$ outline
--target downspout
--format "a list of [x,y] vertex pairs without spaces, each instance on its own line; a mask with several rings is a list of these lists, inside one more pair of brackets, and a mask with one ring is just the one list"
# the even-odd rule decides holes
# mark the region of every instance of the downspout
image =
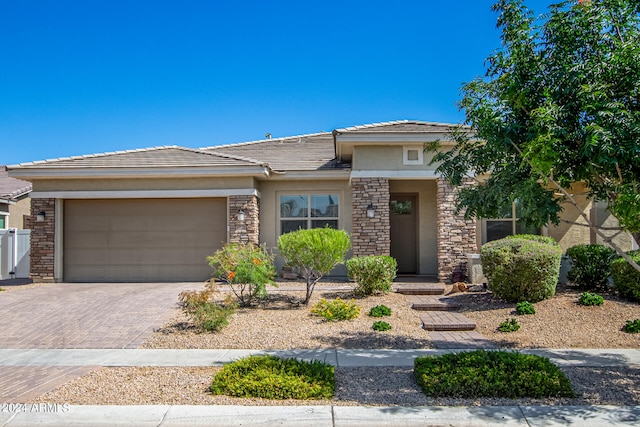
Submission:
[[18,250],[17,237],[17,228],[10,228],[9,231],[12,243],[12,248],[11,252],[12,256],[11,264],[11,269],[9,273],[12,279],[15,278],[17,267]]
[[334,147],[334,154],[337,161],[339,162],[338,158],[337,147],[337,136],[339,133],[338,131],[334,129],[332,132]]

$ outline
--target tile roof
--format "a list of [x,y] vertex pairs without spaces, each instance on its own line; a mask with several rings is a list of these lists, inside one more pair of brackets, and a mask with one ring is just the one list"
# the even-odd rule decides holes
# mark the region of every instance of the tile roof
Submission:
[[335,159],[334,139],[332,133],[328,132],[319,133],[261,140],[234,144],[207,147],[200,150],[212,153],[221,153],[238,156],[249,156],[260,159],[268,164],[274,170],[305,171],[347,168],[351,166],[339,163]]
[[382,122],[363,125],[349,127],[341,129],[336,129],[337,132],[344,133],[387,133],[391,132],[398,133],[416,132],[420,133],[429,132],[447,132],[457,125],[452,124],[407,120],[400,120],[396,121]]
[[8,172],[4,166],[0,166],[0,199],[11,200],[16,198],[31,191],[32,189],[32,184],[29,182],[11,177],[8,176]]
[[183,147],[173,146],[165,146],[151,148],[103,153],[46,160],[19,164],[21,169],[40,168],[122,168],[133,167],[137,168],[156,167],[179,167],[184,166],[188,167],[209,166],[263,166],[265,163],[251,158],[231,155],[222,153],[211,153]]

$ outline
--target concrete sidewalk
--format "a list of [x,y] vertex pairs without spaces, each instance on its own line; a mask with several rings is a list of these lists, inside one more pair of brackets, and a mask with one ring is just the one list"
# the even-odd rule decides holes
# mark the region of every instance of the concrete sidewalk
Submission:
[[618,426],[637,426],[640,422],[640,406],[627,407],[607,406],[483,406],[461,407],[378,407],[348,406],[200,406],[179,405],[97,406],[51,405],[47,406],[34,404],[23,407],[10,407],[0,414],[0,426],[14,427],[40,425],[91,426],[116,426],[125,425],[148,426],[180,426],[203,425],[228,426],[263,426],[267,425],[323,427],[362,426],[475,426],[479,427],[500,426],[542,426],[546,427],[571,425],[583,427]]
[[[252,354],[269,354],[283,357],[307,360],[315,359],[340,367],[412,366],[416,357],[468,350],[442,349],[395,350],[389,349],[376,350],[358,349],[279,350],[244,350],[224,349],[220,350],[194,349],[181,350],[167,349],[0,349],[0,366],[183,366],[219,366]],[[636,349],[519,349],[519,353],[540,355],[549,359],[559,366],[616,367],[640,367],[640,350]]]

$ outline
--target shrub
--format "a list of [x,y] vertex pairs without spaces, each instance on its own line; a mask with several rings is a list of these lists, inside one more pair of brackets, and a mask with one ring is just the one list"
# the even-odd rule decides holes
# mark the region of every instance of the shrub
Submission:
[[[612,274],[614,283],[614,287],[621,296],[630,300],[640,302],[640,273],[636,270],[623,258],[616,258],[611,265]],[[640,251],[632,251],[627,254],[636,262],[640,262]]]
[[179,301],[182,303],[183,307],[190,309],[209,302],[213,296],[216,292],[215,285],[214,283],[210,281],[205,286],[204,290],[186,290],[181,292],[178,296]]
[[566,252],[567,256],[570,257],[572,266],[567,276],[569,281],[584,289],[590,290],[599,289],[603,289],[607,287],[609,278],[611,275],[611,263],[617,256],[615,250],[607,246],[596,244],[582,244],[570,247]]
[[371,256],[356,257],[349,259],[346,263],[349,278],[355,281],[357,285],[354,291],[358,296],[367,296],[376,294],[387,293],[390,291],[392,283],[396,276],[397,268],[397,262],[393,257],[387,256]]
[[188,311],[187,313],[193,322],[198,326],[206,331],[213,332],[217,332],[223,329],[229,323],[228,318],[236,311],[236,304],[230,303],[226,305],[210,302],[199,305]]
[[306,296],[303,304],[308,305],[316,283],[325,275],[329,274],[336,265],[343,262],[345,256],[351,245],[350,238],[346,231],[326,228],[305,229],[283,234],[278,240],[278,250],[288,265],[298,270],[300,274],[306,281]]
[[377,317],[390,316],[391,314],[391,309],[388,307],[384,305],[378,305],[373,307],[372,307],[369,312],[369,316],[373,317]]
[[372,328],[373,330],[380,331],[386,331],[391,329],[391,325],[387,322],[383,321],[377,321],[373,323]]
[[511,302],[517,302],[525,300],[534,303],[550,297],[554,295],[559,276],[562,248],[556,243],[550,244],[540,236],[537,240],[512,236],[512,237],[489,242],[482,246],[481,256],[483,271],[488,280],[489,289],[498,297]]
[[227,243],[212,256],[207,257],[209,264],[216,269],[217,276],[223,281],[228,283],[242,306],[250,306],[256,298],[263,299],[267,297],[266,284],[275,285],[273,281],[275,274],[275,269],[273,265],[273,257],[262,247],[248,243]]
[[209,390],[216,395],[221,394],[238,397],[249,397],[273,399],[327,399],[333,396],[335,388],[334,367],[319,361],[315,360],[309,362],[263,355],[264,356],[250,356],[226,365],[214,377]]
[[534,355],[528,355],[512,352],[479,350],[470,352],[452,353],[439,356],[428,356],[416,358],[414,362],[414,375],[417,383],[428,397],[476,398],[485,397],[518,398],[525,397],[535,398],[570,397],[575,396],[568,379],[560,369],[546,358]]
[[640,331],[640,319],[636,319],[632,321],[631,320],[627,320],[625,325],[624,325],[622,329],[624,332],[631,333],[639,333]]
[[520,326],[515,318],[510,318],[512,319],[507,319],[499,325],[498,330],[501,332],[512,332],[516,331],[520,329]]
[[589,306],[598,306],[603,305],[604,301],[603,297],[595,293],[584,292],[580,297],[578,302],[580,305]]
[[329,301],[325,299],[322,299],[311,308],[311,313],[315,315],[321,316],[328,321],[350,320],[358,317],[360,313],[361,307],[357,305],[354,301],[349,302],[345,301],[340,298],[336,298],[335,300]]
[[533,314],[535,314],[535,307],[530,302],[526,301],[523,301],[516,304],[516,313],[520,315]]

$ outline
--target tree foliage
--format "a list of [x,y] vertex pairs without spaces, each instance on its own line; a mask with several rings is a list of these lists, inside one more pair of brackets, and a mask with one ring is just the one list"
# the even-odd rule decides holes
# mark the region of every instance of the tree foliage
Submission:
[[[517,198],[523,208],[521,219],[528,224],[538,226],[560,223],[561,204],[567,202],[579,208],[571,191],[571,183],[584,182],[591,200],[607,201],[610,212],[618,219],[622,229],[638,235],[640,231],[640,2],[633,0],[571,0],[551,5],[547,14],[537,17],[519,0],[500,0],[492,7],[499,15],[497,24],[502,33],[502,46],[488,58],[486,74],[463,85],[460,106],[466,113],[466,125],[453,133],[457,145],[450,151],[441,151],[434,156],[434,163],[441,162],[437,170],[455,186],[471,173],[489,177],[474,187],[461,189],[457,203],[467,217],[495,218]],[[606,241],[615,246],[611,235],[604,234],[583,214],[583,219]]]
[[290,266],[297,268],[301,276],[306,279],[306,296],[303,304],[307,305],[311,297],[316,283],[325,275],[329,274],[337,264],[342,263],[351,245],[349,236],[344,230],[337,230],[326,227],[324,228],[304,229],[284,234],[278,239],[278,248],[281,255]]

